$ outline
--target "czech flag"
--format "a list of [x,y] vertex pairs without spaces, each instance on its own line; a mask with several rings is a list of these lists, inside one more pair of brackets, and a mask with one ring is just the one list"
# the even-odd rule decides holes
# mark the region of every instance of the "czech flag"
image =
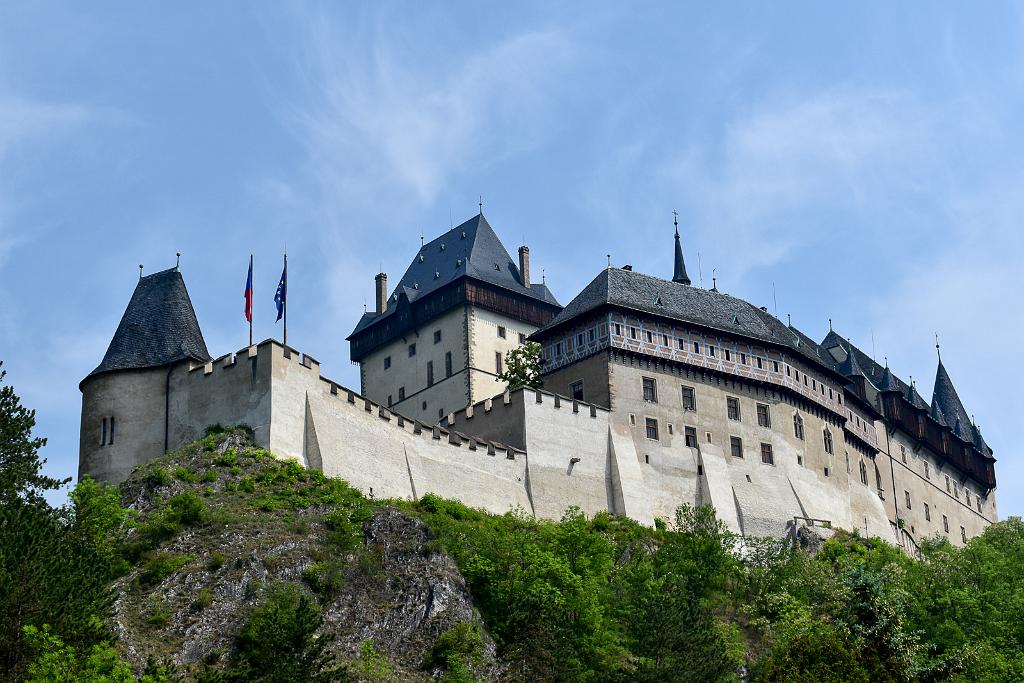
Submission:
[[251,254],[246,285],[244,293],[245,303],[244,313],[247,321],[251,323],[252,321],[252,313],[253,291],[252,277],[253,265],[252,256]]

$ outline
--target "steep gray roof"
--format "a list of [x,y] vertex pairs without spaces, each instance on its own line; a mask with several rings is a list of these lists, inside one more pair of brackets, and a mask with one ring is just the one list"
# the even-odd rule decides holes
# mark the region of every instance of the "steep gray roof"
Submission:
[[88,376],[111,371],[155,367],[190,358],[205,362],[211,360],[181,273],[176,269],[168,269],[140,279],[102,361]]
[[948,424],[952,425],[955,433],[961,438],[978,446],[987,455],[987,446],[981,437],[980,430],[975,427],[962,402],[940,358],[938,365],[933,393],[932,404],[940,409]]
[[536,332],[532,337],[543,338],[546,333],[580,316],[607,305],[623,308],[694,324],[703,327],[786,347],[823,368],[836,373],[835,363],[815,342],[794,327],[788,327],[772,315],[741,299],[720,292],[698,288],[625,269],[607,268],[600,273],[547,325]]
[[675,235],[675,248],[673,282],[690,285],[691,281],[687,275],[685,265],[678,228],[676,224]]
[[550,305],[559,306],[558,302],[545,285],[533,283],[530,287],[524,287],[517,263],[511,257],[482,213],[473,217],[422,246],[401,278],[396,284],[388,299],[388,309],[382,316],[370,311],[364,314],[353,331],[352,336],[392,314],[399,296],[404,293],[411,302],[465,276],[474,278]]

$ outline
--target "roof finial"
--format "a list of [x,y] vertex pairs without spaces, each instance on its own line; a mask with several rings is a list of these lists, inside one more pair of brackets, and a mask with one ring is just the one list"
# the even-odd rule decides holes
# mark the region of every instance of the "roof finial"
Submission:
[[181,252],[176,252],[176,265],[175,269],[180,271],[180,260]]
[[677,238],[679,236],[678,227],[678,212],[675,210],[672,211],[674,218],[675,234]]
[[482,214],[482,195],[480,195],[478,204],[479,206],[479,212],[481,216]]
[[717,293],[717,282],[716,273],[717,269],[716,267],[712,269],[712,274],[713,286],[711,291],[716,291]]
[[936,349],[939,362],[941,363],[941,354],[939,340],[937,332],[935,334],[935,340],[936,342],[935,347]]
[[828,318],[830,332],[834,331],[833,330],[832,319],[830,318]]
[[542,284],[546,285],[546,274],[545,269],[542,268]]
[[424,246],[425,242],[423,231],[421,227],[421,237],[420,235],[421,243],[421,250]]
[[792,327],[791,318],[791,314],[787,313],[787,325],[790,327]]
[[607,255],[607,264],[608,268],[611,268],[611,257],[610,253],[608,254]]
[[887,356],[884,356],[885,368],[888,369],[888,361]]
[[143,275],[143,264],[139,264],[139,276],[140,280],[142,279]]

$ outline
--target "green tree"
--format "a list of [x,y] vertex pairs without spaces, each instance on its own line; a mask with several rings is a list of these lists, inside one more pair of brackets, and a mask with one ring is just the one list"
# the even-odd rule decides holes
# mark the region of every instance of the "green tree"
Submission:
[[[38,452],[46,443],[46,438],[34,438],[31,433],[35,425],[35,411],[23,407],[12,386],[0,386],[0,506],[6,505],[19,498],[35,503],[43,503],[43,491],[56,489],[70,482],[70,478],[59,480],[41,474],[41,469],[45,461],[39,459]],[[0,361],[0,384],[7,374],[2,368],[4,362]]]
[[313,598],[291,583],[279,585],[271,590],[266,601],[254,611],[237,640],[237,667],[230,673],[229,680],[252,681],[263,683],[289,683],[293,681],[306,681],[312,683],[324,683],[349,680],[346,669],[334,663],[328,651],[332,637],[318,633],[322,624],[322,615]]
[[509,391],[524,387],[539,389],[543,387],[543,380],[541,374],[541,347],[539,343],[527,341],[524,345],[507,352],[505,359],[504,369],[498,376],[499,380],[505,382]]

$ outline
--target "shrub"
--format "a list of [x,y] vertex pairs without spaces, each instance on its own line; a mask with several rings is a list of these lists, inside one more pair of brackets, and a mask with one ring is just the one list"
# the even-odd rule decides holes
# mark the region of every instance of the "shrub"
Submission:
[[194,611],[200,611],[207,608],[212,605],[213,599],[212,591],[207,588],[203,588],[197,593],[195,601],[193,603],[192,607]]
[[192,559],[189,555],[160,552],[154,552],[146,559],[140,571],[138,582],[141,587],[151,587],[161,582],[168,576],[179,570]]
[[322,617],[316,603],[294,583],[274,586],[263,604],[254,610],[237,639],[237,651],[238,665],[231,675],[232,680],[261,681],[308,681],[315,683],[346,680],[344,667],[336,665],[328,653],[331,636],[317,633],[322,623]]
[[204,522],[207,516],[206,505],[197,493],[193,491],[188,491],[171,498],[168,502],[166,517],[168,521],[185,526],[193,526]]
[[214,458],[214,464],[218,466],[222,466],[229,467],[237,465],[237,454],[234,448],[228,448],[224,453],[220,454]]
[[461,622],[440,635],[425,662],[426,669],[441,666],[446,667],[445,680],[453,681],[473,681],[471,667],[479,665],[482,659],[483,649],[483,641],[478,625],[468,622]]
[[174,477],[180,480],[191,483],[196,481],[196,475],[190,468],[179,466],[174,469]]
[[335,596],[344,585],[345,579],[344,566],[334,561],[313,563],[303,571],[303,578],[314,592],[329,599]]
[[144,477],[144,482],[148,488],[157,488],[165,485],[169,483],[171,478],[167,471],[163,467],[157,466],[152,466],[147,471]]
[[371,683],[389,683],[396,680],[393,668],[385,657],[376,651],[370,638],[362,642],[360,649],[360,654],[355,663],[355,668],[362,679]]
[[217,480],[217,472],[211,469],[204,472],[200,479],[201,482],[207,483],[211,483]]
[[225,565],[225,556],[220,552],[214,551],[209,557],[207,563],[207,568],[212,571],[216,571]]

